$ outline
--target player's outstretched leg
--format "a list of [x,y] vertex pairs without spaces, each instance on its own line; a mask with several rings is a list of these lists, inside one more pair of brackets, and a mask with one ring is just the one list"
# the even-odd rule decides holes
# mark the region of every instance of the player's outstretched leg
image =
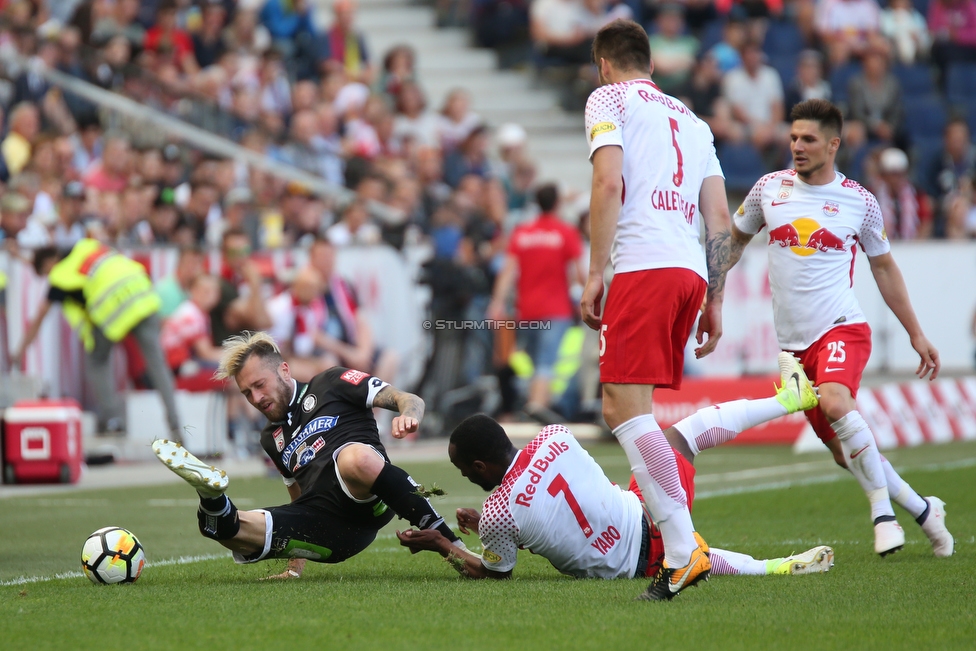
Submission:
[[954,553],[954,538],[947,529],[945,522],[945,503],[937,497],[932,496],[923,498],[898,474],[887,459],[881,454],[881,461],[883,466],[890,498],[905,509],[915,519],[929,539],[936,557],[948,557]]
[[775,574],[796,575],[825,573],[833,566],[834,552],[830,546],[818,546],[802,553],[781,558],[763,560],[741,553],[711,547],[710,556],[712,567],[712,575],[771,575]]
[[798,361],[789,353],[781,352],[778,359],[781,375],[781,383],[773,397],[750,400],[742,399],[704,408],[677,423],[665,433],[671,445],[690,460],[702,451],[722,444],[734,438],[743,431],[778,417],[814,408],[818,405],[817,394]]
[[184,448],[180,443],[164,439],[158,439],[152,443],[153,452],[162,463],[196,489],[201,503],[198,509],[198,522],[201,533],[206,537],[219,541],[227,541],[237,536],[241,526],[237,508],[225,494],[229,481],[226,472],[204,463]]

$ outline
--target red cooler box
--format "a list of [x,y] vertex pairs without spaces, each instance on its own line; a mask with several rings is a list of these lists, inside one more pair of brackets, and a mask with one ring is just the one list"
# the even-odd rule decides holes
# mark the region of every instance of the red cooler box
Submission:
[[20,401],[4,411],[3,479],[7,483],[75,483],[80,475],[82,456],[81,433],[81,410],[75,400],[63,400]]

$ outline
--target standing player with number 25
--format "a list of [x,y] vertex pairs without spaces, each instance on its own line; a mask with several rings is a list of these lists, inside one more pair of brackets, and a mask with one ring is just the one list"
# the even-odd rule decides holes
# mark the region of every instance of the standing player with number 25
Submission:
[[[584,114],[593,170],[591,197],[591,260],[580,308],[586,325],[600,332],[600,370],[605,420],[624,449],[646,505],[661,532],[665,549],[665,562],[641,598],[652,600],[670,600],[680,591],[708,577],[711,566],[704,545],[697,540],[674,454],[651,411],[654,387],[678,389],[681,385],[685,346],[700,309],[696,356],[703,357],[713,351],[723,330],[721,314],[726,273],[730,265],[730,220],[723,176],[709,127],[679,100],[661,92],[651,80],[652,65],[647,34],[637,22],[617,20],[600,29],[593,43],[593,58],[599,68],[602,86],[590,94]],[[612,258],[614,274],[601,315],[605,267]],[[706,229],[706,250],[704,255],[700,242],[700,217]]]
[[805,413],[819,437],[832,452],[836,462],[854,475],[869,498],[875,536],[875,551],[883,557],[903,547],[906,536],[895,518],[891,499],[906,509],[916,520],[931,541],[936,557],[951,556],[955,542],[946,528],[944,503],[936,497],[921,498],[897,473],[880,452],[868,425],[857,409],[856,394],[871,351],[871,331],[854,293],[854,259],[858,246],[867,254],[873,276],[884,300],[905,329],[920,360],[916,376],[935,380],[940,368],[938,352],[924,334],[913,309],[903,277],[891,253],[877,198],[856,182],[835,171],[834,161],[841,142],[843,119],[839,109],[826,100],[806,100],[792,109],[791,148],[795,169],[777,171],[759,179],[736,214],[733,229],[732,259],[765,225],[768,229],[769,278],[779,347],[797,356],[810,380],[819,387],[820,405]]

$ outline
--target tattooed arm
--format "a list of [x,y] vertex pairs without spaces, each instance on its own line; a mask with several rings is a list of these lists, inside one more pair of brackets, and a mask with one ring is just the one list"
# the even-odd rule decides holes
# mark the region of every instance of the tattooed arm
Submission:
[[392,424],[392,435],[396,438],[402,438],[417,431],[425,412],[425,403],[421,398],[413,394],[399,390],[392,386],[385,386],[376,396],[373,401],[373,406],[399,412],[400,416],[395,417]]
[[703,182],[700,194],[700,206],[706,233],[706,259],[708,274],[708,287],[695,340],[701,345],[695,350],[696,358],[702,358],[714,350],[722,333],[722,306],[724,299],[725,280],[727,271],[731,266],[731,222],[725,190],[724,178],[720,176],[709,176]]

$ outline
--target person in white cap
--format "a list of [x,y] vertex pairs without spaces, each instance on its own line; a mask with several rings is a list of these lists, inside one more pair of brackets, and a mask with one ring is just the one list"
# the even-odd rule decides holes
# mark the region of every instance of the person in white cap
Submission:
[[909,161],[905,152],[897,148],[888,148],[881,152],[878,159],[878,180],[873,190],[877,198],[884,220],[884,225],[888,238],[892,240],[926,239],[931,236],[933,215],[930,199],[925,193],[913,185],[909,177]]

